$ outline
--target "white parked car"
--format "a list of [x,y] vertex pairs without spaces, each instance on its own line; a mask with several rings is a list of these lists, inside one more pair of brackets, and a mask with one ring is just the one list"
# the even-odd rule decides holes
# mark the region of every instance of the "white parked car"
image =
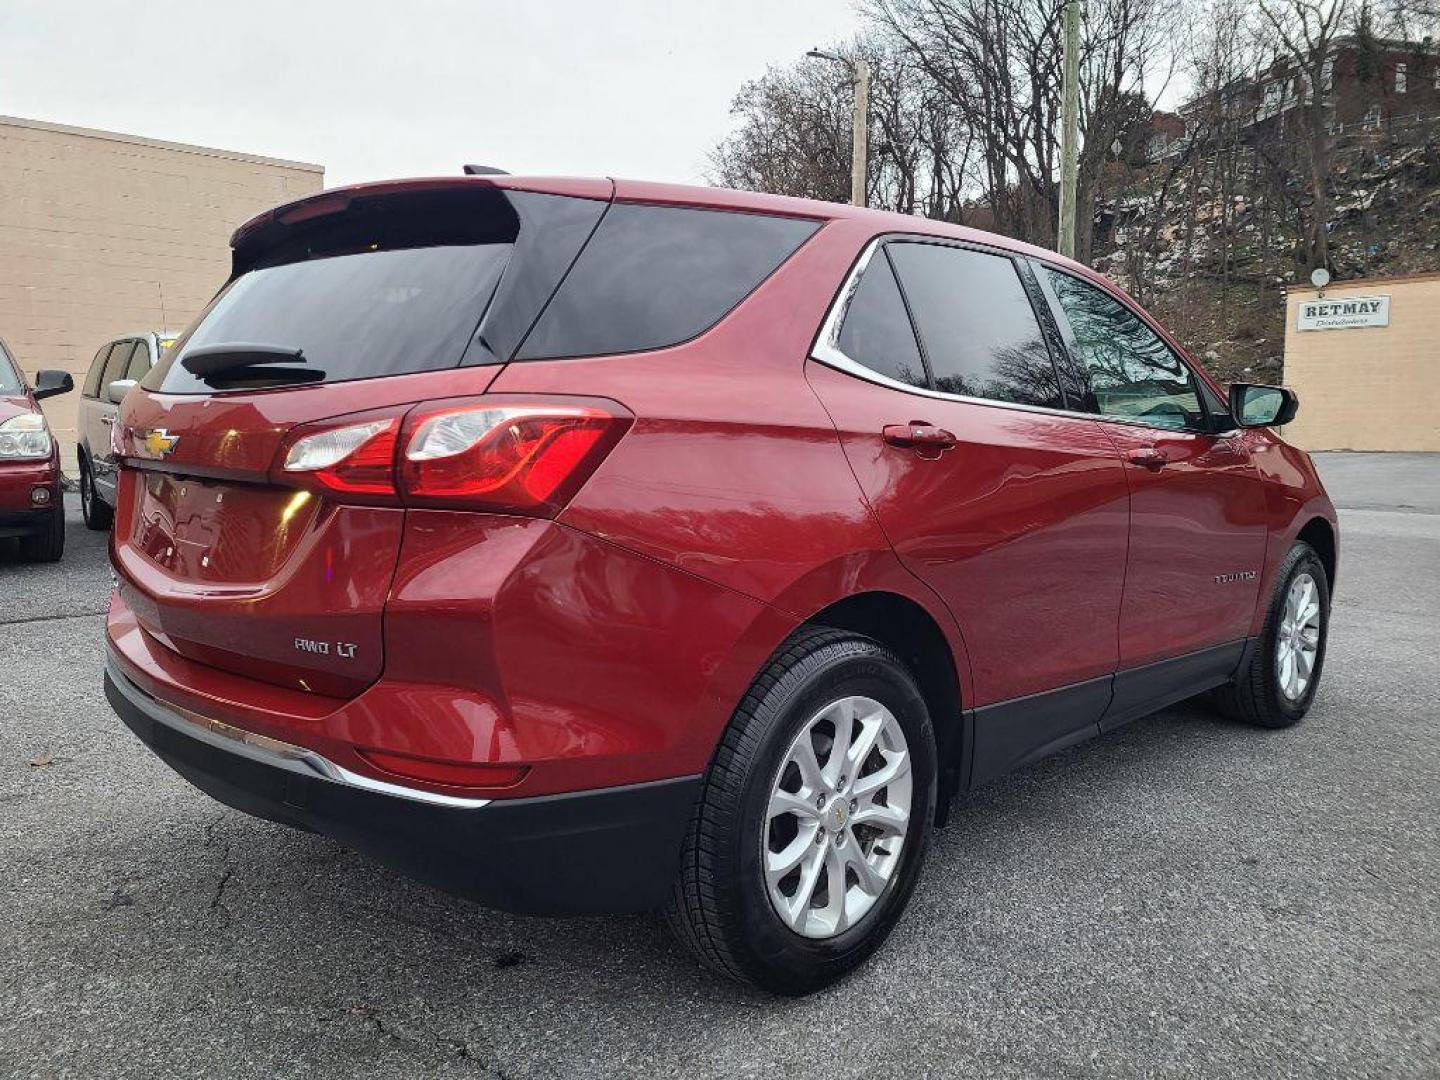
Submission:
[[165,331],[146,331],[110,340],[98,350],[86,376],[79,405],[77,426],[78,440],[77,452],[83,517],[88,528],[99,531],[109,528],[113,520],[116,492],[116,471],[110,449],[110,434],[120,403],[126,392],[144,377],[179,335]]

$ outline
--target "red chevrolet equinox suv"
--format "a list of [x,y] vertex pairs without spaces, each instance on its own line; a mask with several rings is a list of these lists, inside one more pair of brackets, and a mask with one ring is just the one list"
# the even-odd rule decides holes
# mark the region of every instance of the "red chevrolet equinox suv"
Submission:
[[1222,391],[1165,330],[1102,277],[1053,253],[947,224],[825,203],[632,182],[487,176],[374,184],[325,192],[260,215],[233,235],[233,275],[196,322],[124,401],[112,436],[119,469],[105,691],[124,722],[176,771],[224,804],[321,833],[429,882],[505,910],[553,914],[663,909],[681,940],[718,971],[781,993],[805,993],[853,969],[884,941],[916,885],[931,834],[958,796],[1000,774],[1207,690],[1222,712],[1271,729],[1299,721],[1317,692],[1337,557],[1336,516],[1309,459],[1271,431],[1295,413],[1289,391],[1245,384]]

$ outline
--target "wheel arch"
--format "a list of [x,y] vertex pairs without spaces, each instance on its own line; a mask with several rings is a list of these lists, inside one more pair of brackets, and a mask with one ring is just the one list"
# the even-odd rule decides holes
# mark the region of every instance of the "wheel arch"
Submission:
[[1335,531],[1330,522],[1322,516],[1315,516],[1305,523],[1296,535],[1296,539],[1307,543],[1315,550],[1320,559],[1325,570],[1329,590],[1333,595],[1337,569],[1337,549]]
[[854,632],[873,639],[893,650],[910,668],[928,705],[936,732],[938,773],[936,824],[945,823],[953,797],[962,787],[969,756],[969,731],[962,708],[961,684],[951,644],[938,621],[919,602],[895,592],[871,591],[845,597],[812,614],[805,623]]

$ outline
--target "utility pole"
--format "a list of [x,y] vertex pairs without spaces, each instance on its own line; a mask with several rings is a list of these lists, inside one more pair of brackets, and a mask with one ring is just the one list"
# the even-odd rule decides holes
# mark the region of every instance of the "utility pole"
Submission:
[[852,139],[851,204],[864,207],[867,203],[868,102],[869,96],[870,70],[868,62],[858,56],[853,62],[837,55],[825,52],[817,48],[809,51],[806,56],[844,64],[850,71],[854,95],[852,110]]
[[1062,103],[1061,160],[1057,249],[1064,256],[1074,258],[1076,249],[1076,220],[1078,145],[1079,50],[1080,0],[1066,0],[1064,15],[1064,37]]
[[852,113],[852,155],[851,204],[862,207],[867,205],[868,100],[869,96],[870,68],[867,61],[857,58],[852,67],[854,78],[854,99]]

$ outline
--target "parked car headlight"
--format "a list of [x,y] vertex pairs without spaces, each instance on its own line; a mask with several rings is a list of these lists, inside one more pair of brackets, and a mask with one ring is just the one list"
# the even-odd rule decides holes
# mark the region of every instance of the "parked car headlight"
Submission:
[[23,413],[0,423],[0,460],[31,460],[48,458],[51,452],[51,436],[43,416],[37,413]]

